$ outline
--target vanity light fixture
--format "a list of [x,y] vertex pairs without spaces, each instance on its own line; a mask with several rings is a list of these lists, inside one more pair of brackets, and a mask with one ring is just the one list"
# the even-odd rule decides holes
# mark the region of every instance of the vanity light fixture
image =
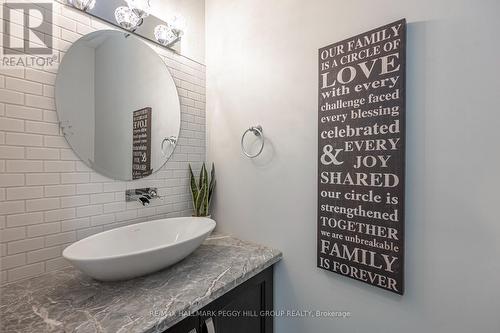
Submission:
[[150,0],[125,0],[128,6],[132,11],[139,19],[143,19],[148,16],[149,16],[151,9]]
[[68,3],[74,7],[81,10],[85,11],[93,9],[96,3],[96,0],[68,0]]
[[127,30],[132,30],[136,28],[140,25],[142,19],[137,16],[129,7],[125,6],[119,6],[115,11],[115,18],[118,24],[123,28]]
[[180,41],[184,33],[185,24],[184,19],[180,16],[175,16],[165,25],[159,25],[155,27],[154,32],[155,37],[158,42],[164,46],[169,47]]
[[[135,33],[137,28],[141,26],[146,18],[151,15],[151,0],[124,0],[127,6],[120,6],[115,9],[114,13],[114,17],[117,24],[124,29],[129,31]],[[171,47],[180,41],[185,31],[186,23],[184,19],[181,15],[174,15],[164,23],[155,17],[151,21],[161,23],[154,28],[153,33],[155,38],[158,43],[166,47]],[[67,0],[67,3],[76,8],[83,11],[91,10],[95,7],[97,0]],[[138,34],[142,36],[149,34]],[[100,12],[102,9],[98,9]]]

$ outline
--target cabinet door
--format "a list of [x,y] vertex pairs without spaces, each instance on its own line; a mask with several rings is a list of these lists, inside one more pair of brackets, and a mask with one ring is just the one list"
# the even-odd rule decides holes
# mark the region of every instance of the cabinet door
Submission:
[[221,297],[203,309],[202,313],[210,313],[211,316],[200,317],[201,323],[202,333],[273,333],[273,318],[269,316],[264,315],[263,312],[273,310],[273,272],[272,267],[254,277]]
[[164,332],[165,333],[201,333],[201,330],[199,326],[199,317],[195,316],[193,316],[185,319],[171,328]]

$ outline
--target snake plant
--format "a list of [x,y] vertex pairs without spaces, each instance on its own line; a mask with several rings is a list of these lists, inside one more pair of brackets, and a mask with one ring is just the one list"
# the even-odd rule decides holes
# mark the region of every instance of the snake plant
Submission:
[[209,210],[211,203],[214,191],[216,185],[215,174],[215,168],[213,163],[212,166],[210,178],[208,176],[207,170],[203,162],[198,182],[195,178],[191,165],[189,165],[190,177],[191,190],[194,210],[194,216],[203,217],[209,216]]

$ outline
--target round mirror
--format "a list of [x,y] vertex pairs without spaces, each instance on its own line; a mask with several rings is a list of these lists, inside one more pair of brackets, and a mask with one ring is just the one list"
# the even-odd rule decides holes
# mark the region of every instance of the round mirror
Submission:
[[64,57],[60,66],[56,81],[56,100],[57,110],[63,134],[77,155],[95,171],[111,178],[121,180],[130,180],[143,178],[159,170],[173,153],[180,130],[180,107],[178,94],[174,81],[162,59],[153,49],[134,36],[116,31],[97,31],[83,37],[73,44]]

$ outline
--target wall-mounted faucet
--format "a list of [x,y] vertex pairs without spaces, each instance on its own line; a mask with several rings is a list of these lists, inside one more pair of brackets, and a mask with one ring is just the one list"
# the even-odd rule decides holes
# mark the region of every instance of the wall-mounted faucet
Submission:
[[159,199],[160,197],[158,194],[158,189],[156,188],[143,188],[141,189],[127,190],[126,193],[126,202],[129,202],[136,201],[140,203],[144,206],[149,206],[152,199]]

